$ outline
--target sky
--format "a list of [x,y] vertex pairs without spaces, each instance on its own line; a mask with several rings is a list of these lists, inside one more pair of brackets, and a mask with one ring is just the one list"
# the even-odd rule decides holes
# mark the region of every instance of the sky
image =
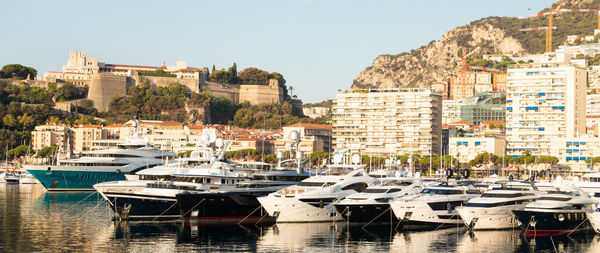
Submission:
[[32,1],[24,0],[2,2],[3,13],[0,17],[3,35],[0,40],[0,66],[16,63],[37,68],[39,77],[48,71],[60,71],[67,61],[69,51],[85,51],[87,56],[96,57],[105,63],[160,66],[164,60],[169,66],[180,60],[186,61],[189,66],[226,69],[236,62],[239,70],[249,67],[255,67],[271,72],[281,72],[289,85],[294,87],[293,94],[307,103],[334,98],[339,89],[349,89],[354,78],[380,54],[396,54],[417,48],[439,38],[445,32],[480,18],[490,16],[522,16],[532,14],[552,4],[552,0],[508,0],[498,1],[466,0],[356,1],[318,0],[188,1]]

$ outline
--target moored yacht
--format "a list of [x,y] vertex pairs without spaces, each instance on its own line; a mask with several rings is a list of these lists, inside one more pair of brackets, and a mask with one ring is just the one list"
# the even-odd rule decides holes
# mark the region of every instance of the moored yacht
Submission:
[[600,172],[595,172],[597,173],[592,173],[584,174],[581,178],[576,184],[577,187],[588,193],[591,197],[600,198]]
[[334,164],[327,165],[328,169],[322,173],[310,177],[301,181],[298,185],[287,187],[263,197],[257,198],[268,214],[277,217],[277,222],[321,222],[338,220],[342,219],[333,206],[334,203],[339,201],[351,194],[361,192],[371,184],[375,183],[377,179],[368,175],[364,169],[365,165],[360,165],[360,158],[357,154],[352,157],[352,164],[350,164],[348,155],[344,153],[336,153],[334,156]]
[[499,181],[490,185],[491,189],[485,192],[479,197],[469,200],[465,206],[456,207],[457,212],[466,225],[471,229],[506,229],[518,227],[520,223],[512,216],[512,210],[519,210],[523,209],[525,205],[536,200],[541,193],[533,183],[529,181]]
[[128,136],[125,143],[119,144],[117,148],[84,152],[81,157],[64,160],[59,160],[56,165],[25,165],[24,168],[43,184],[42,185],[49,191],[59,191],[94,190],[93,185],[99,183],[109,181],[124,180],[126,174],[133,174],[143,169],[152,167],[164,164],[166,157],[175,157],[174,153],[160,151],[148,143],[148,139],[141,137],[139,123],[135,123],[136,130],[133,136]]
[[[412,195],[420,192],[423,188],[422,182],[408,178],[381,178],[381,183],[370,186],[362,192],[350,195],[334,205],[336,209],[344,218],[350,222],[391,222],[396,222],[397,218],[393,215],[389,205],[390,200],[402,197],[408,195]],[[383,215],[384,212],[388,212],[388,215]]]
[[596,233],[600,233],[600,208],[596,208],[593,212],[589,212],[588,211],[587,216],[591,225],[593,229]]
[[520,222],[526,236],[548,236],[559,235],[574,232],[588,227],[587,220],[587,213],[592,212],[596,207],[598,201],[592,198],[585,192],[579,189],[573,189],[566,191],[551,191],[546,194],[541,195],[539,199],[525,206],[524,210],[513,210],[514,215]]
[[447,182],[444,182],[439,184],[426,187],[418,194],[397,199],[390,201],[390,205],[396,217],[400,220],[401,224],[404,228],[433,228],[451,225],[462,225],[463,223],[455,209],[456,207],[464,205],[471,199],[481,195],[480,190],[470,185],[454,185]]

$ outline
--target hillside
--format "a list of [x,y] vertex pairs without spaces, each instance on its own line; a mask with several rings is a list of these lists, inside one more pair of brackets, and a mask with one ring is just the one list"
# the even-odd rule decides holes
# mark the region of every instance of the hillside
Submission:
[[[456,61],[462,54],[463,47],[468,51],[480,46],[478,55],[487,54],[504,54],[543,53],[545,37],[543,31],[531,32],[522,32],[518,29],[533,27],[547,26],[548,17],[539,17],[527,19],[521,19],[514,17],[488,17],[474,21],[467,25],[461,26],[443,34],[441,38],[417,49],[397,54],[386,54],[378,56],[371,65],[357,75],[352,84],[352,88],[383,88],[406,87],[428,87],[435,81],[447,78],[444,70],[456,71],[458,67]],[[554,24],[557,28],[553,34],[553,44],[554,48],[565,42],[567,35],[591,35],[597,26],[597,14],[591,13],[570,13],[554,16]],[[600,0],[559,0],[550,7],[541,11],[558,8],[600,8]]]

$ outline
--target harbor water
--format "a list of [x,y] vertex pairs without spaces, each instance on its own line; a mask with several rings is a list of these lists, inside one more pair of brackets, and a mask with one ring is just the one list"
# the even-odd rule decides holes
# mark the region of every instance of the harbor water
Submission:
[[555,252],[600,252],[600,236],[591,231],[560,237],[525,238],[516,230],[470,232],[462,227],[440,229],[432,231],[396,231],[394,227],[389,225],[370,225],[365,227],[344,223],[280,224],[264,227],[257,227],[252,225],[240,226],[212,226],[200,227],[183,222],[161,223],[157,222],[135,223],[116,222],[111,219],[113,215],[109,207],[96,193],[90,192],[62,193],[48,192],[40,185],[2,184],[0,186],[0,252],[177,252],[182,251],[289,252]]

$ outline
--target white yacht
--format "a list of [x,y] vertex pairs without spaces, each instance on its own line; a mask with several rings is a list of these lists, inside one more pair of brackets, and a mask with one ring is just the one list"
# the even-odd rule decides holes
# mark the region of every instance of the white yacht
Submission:
[[541,193],[534,184],[528,181],[499,181],[490,185],[491,189],[485,192],[479,197],[469,200],[465,206],[456,207],[457,212],[466,225],[471,229],[479,230],[480,229],[506,229],[518,227],[520,223],[512,216],[512,210],[519,210],[523,209],[525,205],[536,200]]
[[456,212],[455,208],[466,204],[471,199],[481,195],[481,191],[471,185],[452,185],[447,182],[444,182],[437,185],[428,186],[418,194],[397,199],[390,201],[390,205],[395,215],[400,221],[402,226],[406,228],[432,228],[448,225],[462,225],[463,223],[459,216]]
[[304,179],[297,185],[282,189],[263,197],[258,198],[259,202],[270,215],[277,217],[277,222],[323,222],[343,219],[337,212],[332,204],[339,201],[351,194],[364,191],[369,185],[375,183],[377,179],[368,175],[364,170],[364,165],[358,165],[361,159],[357,155],[353,156],[352,161],[354,165],[347,163],[340,164],[342,157],[337,154],[334,157],[335,164],[329,165],[327,170],[321,174]]
[[21,184],[38,184],[39,182],[33,175],[27,172],[28,173],[22,173],[20,177],[19,182]]
[[598,201],[592,198],[585,192],[576,188],[560,191],[551,191],[546,194],[541,195],[539,199],[525,206],[524,210],[513,210],[514,215],[521,223],[521,227],[525,229],[524,236],[547,236],[560,235],[573,232],[587,227],[586,221],[587,217],[587,213],[593,212],[596,208]]
[[600,233],[600,208],[597,207],[593,212],[588,212],[587,215],[589,221],[593,229],[596,233]]
[[580,180],[576,182],[576,186],[589,194],[591,197],[600,198],[600,172],[595,172],[597,173],[589,173],[582,176]]
[[[214,156],[214,150],[206,145],[216,141],[204,142],[202,147],[197,147],[191,154],[189,158],[180,158],[171,163],[140,171],[138,180],[127,180],[112,182],[107,182],[94,185],[95,189],[109,202],[118,219],[138,220],[153,219],[176,219],[182,216],[178,205],[176,195],[185,191],[204,191],[220,189],[235,188],[235,184],[249,180],[251,175],[223,160],[224,150],[220,150],[220,156]],[[216,146],[222,146],[222,140],[218,139],[220,144]]]
[[56,165],[25,165],[24,168],[43,184],[48,191],[54,191],[94,190],[93,185],[99,183],[109,181],[124,180],[126,174],[133,174],[143,169],[152,167],[164,164],[166,158],[177,156],[173,153],[160,151],[148,143],[148,138],[143,138],[140,134],[139,122],[135,124],[136,130],[133,136],[128,136],[126,142],[115,148],[85,152],[80,157],[66,160],[59,160]]
[[[415,180],[408,178],[381,178],[379,184],[370,186],[362,192],[350,195],[334,205],[338,213],[342,214],[345,219],[351,222],[384,222],[397,221],[397,217],[393,216],[389,206],[389,201],[401,197],[418,193],[423,189],[423,185],[421,181]],[[384,212],[389,212],[389,215],[383,215]]]

